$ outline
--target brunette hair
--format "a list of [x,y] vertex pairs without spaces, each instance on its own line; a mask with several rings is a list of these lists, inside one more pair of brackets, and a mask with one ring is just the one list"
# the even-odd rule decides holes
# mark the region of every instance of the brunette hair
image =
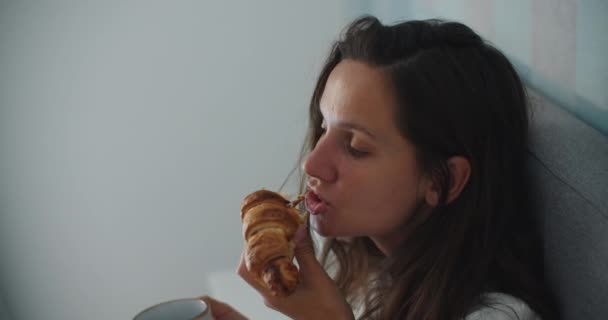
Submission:
[[[490,304],[484,298],[484,293],[501,292],[520,298],[543,319],[558,319],[558,313],[551,295],[545,287],[542,246],[537,222],[530,211],[525,168],[528,138],[528,113],[527,98],[520,78],[507,58],[468,27],[460,23],[437,20],[409,21],[388,26],[371,16],[364,16],[353,21],[334,44],[318,79],[310,104],[309,132],[303,151],[303,157],[314,148],[322,133],[321,125],[320,100],[330,73],[341,60],[350,59],[365,63],[382,71],[391,82],[399,105],[395,112],[395,123],[403,136],[414,144],[419,167],[440,186],[440,205],[416,227],[392,257],[384,257],[369,238],[331,239],[322,260],[327,264],[329,253],[334,254],[337,269],[336,283],[352,304],[363,291],[365,311],[361,319],[462,319],[477,307]],[[471,171],[469,181],[457,199],[446,204],[446,191],[450,184],[450,175],[446,160],[455,155],[464,156],[470,161]]]

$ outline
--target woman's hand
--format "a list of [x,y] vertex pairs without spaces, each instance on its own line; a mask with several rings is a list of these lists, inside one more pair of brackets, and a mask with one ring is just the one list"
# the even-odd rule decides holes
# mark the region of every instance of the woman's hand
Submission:
[[246,320],[248,319],[239,312],[229,305],[225,303],[215,299],[208,296],[203,296],[198,298],[202,300],[209,306],[213,320]]
[[272,295],[270,290],[260,284],[246,266],[243,254],[238,268],[238,273],[243,279],[263,296],[265,305],[284,314],[292,319],[300,320],[317,319],[355,319],[351,309],[333,281],[328,275],[315,257],[312,241],[306,227],[301,225],[293,238],[296,243],[295,254],[300,270],[300,281],[295,291],[289,297],[277,297]]

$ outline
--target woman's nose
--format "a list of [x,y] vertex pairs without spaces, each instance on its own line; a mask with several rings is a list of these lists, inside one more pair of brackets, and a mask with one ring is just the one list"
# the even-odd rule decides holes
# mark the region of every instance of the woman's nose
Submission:
[[324,137],[321,137],[314,149],[308,154],[303,164],[303,169],[308,176],[320,180],[319,182],[329,183],[335,181],[337,177],[337,172],[331,145],[324,141]]

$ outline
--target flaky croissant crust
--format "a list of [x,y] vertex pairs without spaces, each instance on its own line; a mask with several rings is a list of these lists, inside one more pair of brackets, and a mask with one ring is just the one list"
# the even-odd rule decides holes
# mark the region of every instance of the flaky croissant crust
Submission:
[[290,206],[290,202],[278,193],[263,189],[252,193],[245,197],[241,205],[241,215],[244,239],[246,243],[245,250],[245,261],[247,269],[258,277],[258,281],[269,289],[276,296],[287,296],[294,291],[299,281],[298,270],[293,262],[295,244],[291,240],[299,225],[303,223],[303,219],[300,215],[298,210]]

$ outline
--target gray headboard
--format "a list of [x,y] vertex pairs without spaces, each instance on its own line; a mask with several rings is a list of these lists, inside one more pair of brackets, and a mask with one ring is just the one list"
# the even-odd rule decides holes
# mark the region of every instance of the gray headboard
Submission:
[[565,320],[586,319],[608,319],[608,138],[537,93],[529,91],[532,104],[531,154],[529,164],[535,199],[543,228],[546,253],[545,258],[546,270],[550,284],[555,291]]

